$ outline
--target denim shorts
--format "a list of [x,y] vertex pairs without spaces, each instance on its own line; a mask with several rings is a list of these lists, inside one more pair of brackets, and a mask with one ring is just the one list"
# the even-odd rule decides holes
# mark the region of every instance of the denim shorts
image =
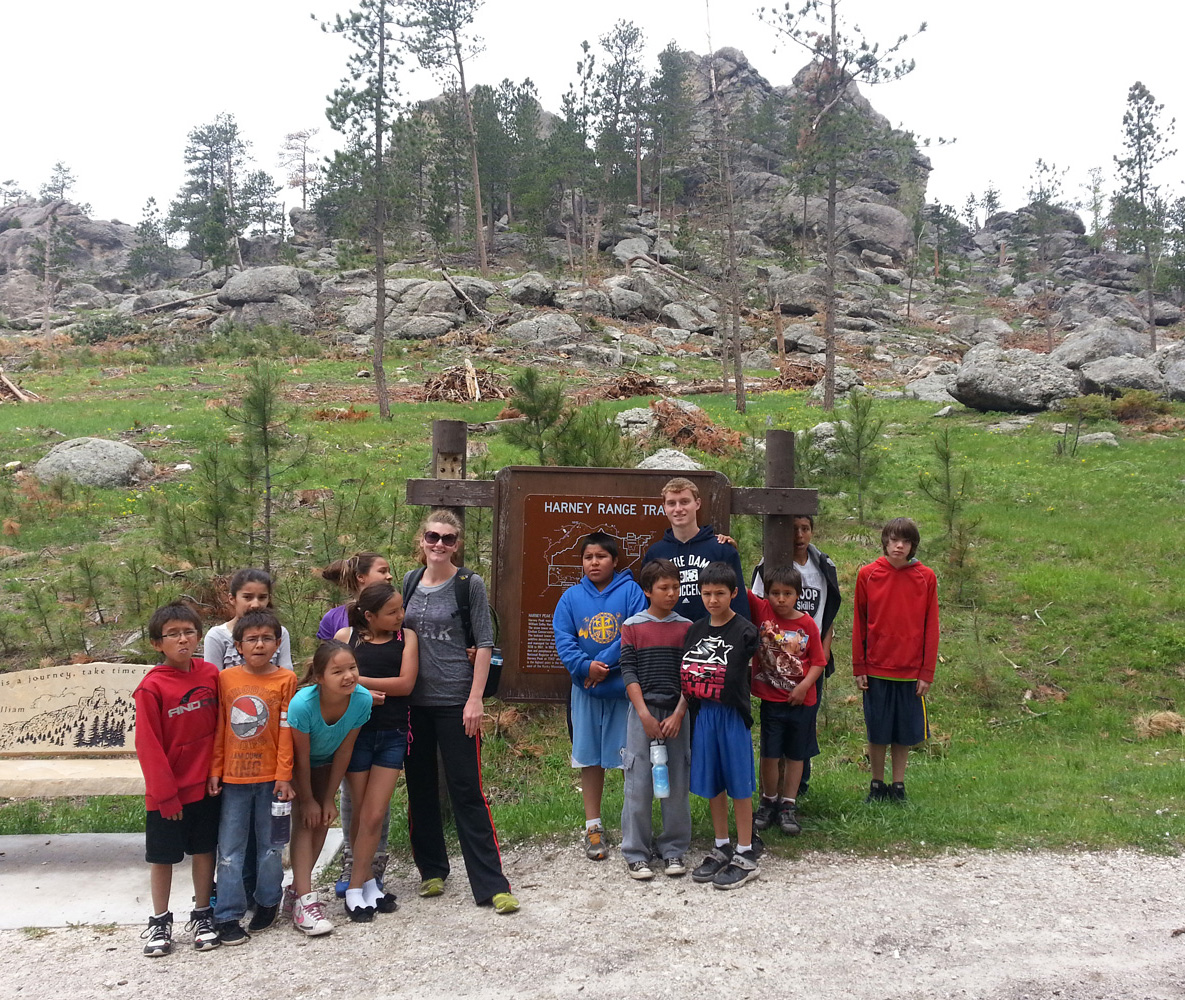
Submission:
[[398,770],[403,770],[408,746],[408,729],[376,730],[363,729],[358,733],[347,770],[351,772],[367,771],[375,766]]

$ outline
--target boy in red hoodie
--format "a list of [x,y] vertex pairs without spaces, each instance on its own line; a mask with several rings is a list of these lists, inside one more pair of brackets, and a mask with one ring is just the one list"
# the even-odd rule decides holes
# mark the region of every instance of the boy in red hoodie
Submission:
[[218,667],[195,656],[201,637],[201,620],[195,611],[186,605],[174,604],[158,608],[147,625],[151,644],[163,661],[148,672],[133,694],[136,708],[135,746],[146,784],[146,860],[149,865],[154,914],[142,936],[147,939],[143,954],[155,958],[171,952],[173,915],[169,910],[173,866],[191,854],[195,904],[189,922],[195,950],[208,951],[220,945],[210,905],[219,822],[219,799],[207,795],[207,782],[213,753],[218,711],[217,687]]
[[[927,739],[928,727],[924,697],[933,682],[939,643],[939,619],[935,573],[914,558],[921,537],[913,520],[898,517],[886,523],[881,534],[883,556],[858,570],[852,639],[854,681],[862,692],[872,777],[867,801],[905,801],[904,777],[909,748]],[[888,787],[884,781],[886,749],[891,748],[892,784]]]

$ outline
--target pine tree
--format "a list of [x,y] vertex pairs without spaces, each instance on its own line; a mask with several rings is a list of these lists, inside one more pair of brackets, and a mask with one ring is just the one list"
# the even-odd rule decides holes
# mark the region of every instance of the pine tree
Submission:
[[654,166],[651,188],[656,191],[657,199],[656,213],[661,231],[664,194],[668,197],[672,207],[671,214],[673,234],[674,203],[678,193],[670,190],[670,172],[682,164],[690,143],[690,129],[693,118],[693,103],[689,87],[689,74],[685,56],[672,40],[658,55],[658,71],[649,81],[649,105],[651,117],[649,129],[652,139],[652,159]]
[[168,244],[166,226],[154,198],[150,197],[145,204],[142,221],[136,226],[137,245],[129,252],[127,274],[133,278],[142,278],[155,273],[166,279],[175,275],[175,252]]
[[199,261],[210,261],[213,267],[228,267],[233,259],[243,266],[237,241],[240,231],[235,210],[239,172],[244,164],[247,145],[232,114],[222,113],[212,123],[191,130],[184,155],[189,178],[170,207],[166,229],[171,233],[182,232],[187,233],[187,248]]
[[323,30],[342,35],[353,49],[347,63],[347,76],[331,96],[327,116],[335,130],[352,138],[349,151],[335,155],[335,165],[353,171],[362,185],[360,195],[369,210],[369,228],[375,250],[376,306],[373,342],[373,364],[377,399],[382,419],[390,419],[390,405],[384,363],[386,300],[386,238],[392,198],[384,146],[388,126],[392,119],[394,96],[398,90],[395,72],[402,63],[394,47],[394,0],[359,0],[358,5],[346,18],[339,15],[331,25],[323,25]]
[[318,151],[312,145],[311,141],[320,129],[313,128],[300,130],[287,134],[280,155],[280,164],[287,172],[287,184],[289,188],[299,188],[301,192],[301,208],[307,211],[310,192],[315,186],[321,171],[315,157]]
[[404,30],[403,43],[424,68],[450,76],[455,71],[468,133],[475,214],[475,248],[482,277],[488,275],[488,259],[482,232],[483,206],[478,157],[476,128],[465,73],[466,62],[481,53],[483,46],[480,38],[470,37],[468,32],[484,0],[403,0],[402,8],[406,12],[399,23]]
[[1175,129],[1175,118],[1161,127],[1160,119],[1164,106],[1156,103],[1155,98],[1142,83],[1137,81],[1129,89],[1126,109],[1122,120],[1124,155],[1115,157],[1121,196],[1130,203],[1130,228],[1144,259],[1144,281],[1146,292],[1147,323],[1151,339],[1151,348],[1156,351],[1156,331],[1154,298],[1155,270],[1153,266],[1153,248],[1163,242],[1164,233],[1163,214],[1156,211],[1156,204],[1159,199],[1159,185],[1153,184],[1152,173],[1159,164],[1176,153],[1167,145]]
[[[856,84],[877,84],[898,80],[914,70],[914,61],[901,58],[900,51],[911,36],[904,34],[883,50],[878,43],[869,42],[857,26],[841,31],[838,10],[839,0],[808,0],[802,8],[761,9],[760,16],[784,39],[809,53],[813,64],[801,78],[800,94],[812,116],[798,145],[811,147],[811,153],[822,166],[827,198],[826,242],[825,312],[826,368],[823,405],[827,410],[834,407],[836,276],[839,242],[836,215],[840,175],[846,161],[866,145],[870,122],[855,105]],[[923,22],[917,33],[926,30]]]
[[267,234],[268,226],[279,227],[283,218],[276,196],[282,188],[265,170],[254,170],[245,176],[239,192],[239,211],[244,223],[244,228],[251,227],[252,232],[262,236]]
[[42,203],[65,200],[76,182],[76,177],[67,165],[62,161],[57,161],[53,166],[50,179],[41,186],[39,193]]

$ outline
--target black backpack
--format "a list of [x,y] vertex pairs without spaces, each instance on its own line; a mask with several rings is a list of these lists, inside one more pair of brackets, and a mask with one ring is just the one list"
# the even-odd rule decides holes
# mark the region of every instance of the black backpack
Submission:
[[[474,647],[476,643],[472,625],[470,590],[470,581],[473,574],[467,567],[460,567],[456,575],[455,592],[459,616],[463,627],[467,647]],[[492,652],[490,667],[482,697],[491,697],[496,695],[500,681],[503,658],[500,650],[496,645]],[[413,571],[405,583],[402,594],[405,610],[409,605],[410,600],[423,577],[426,567],[422,566]],[[498,637],[498,622],[492,608],[490,610],[496,644]]]

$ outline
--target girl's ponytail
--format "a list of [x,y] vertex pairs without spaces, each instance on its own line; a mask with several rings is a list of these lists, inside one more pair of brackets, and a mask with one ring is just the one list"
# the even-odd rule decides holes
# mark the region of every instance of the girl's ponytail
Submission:
[[390,584],[385,582],[378,582],[370,585],[363,589],[355,601],[348,606],[348,622],[351,627],[360,631],[368,631],[367,613],[376,614],[399,592]]
[[298,686],[320,685],[329,664],[335,655],[342,651],[346,652],[353,658],[354,654],[348,645],[336,640],[326,640],[319,645],[306,667],[305,673]]

